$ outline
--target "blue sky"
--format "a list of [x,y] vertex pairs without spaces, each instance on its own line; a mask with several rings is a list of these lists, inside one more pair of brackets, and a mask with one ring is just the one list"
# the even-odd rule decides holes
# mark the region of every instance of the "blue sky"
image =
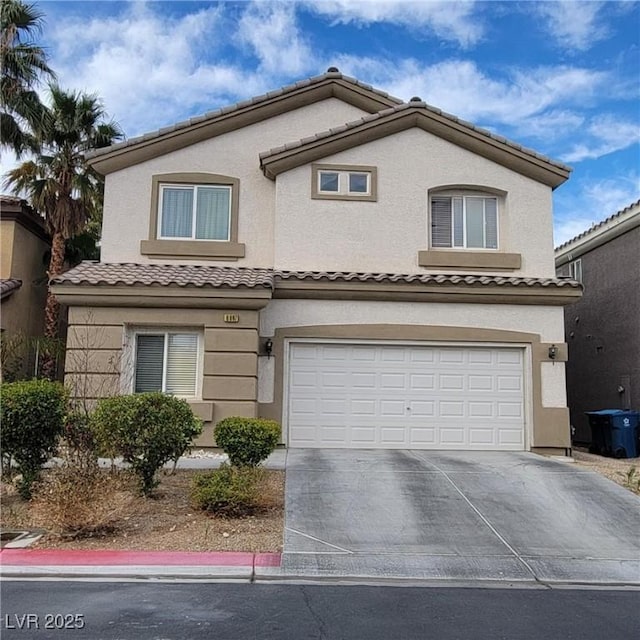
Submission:
[[[99,94],[109,113],[131,137],[325,71],[330,65],[405,100],[417,94],[429,103],[574,167],[572,178],[555,192],[555,239],[558,244],[640,198],[640,2],[424,2],[313,0],[298,2],[116,2],[96,0],[92,2],[37,2],[47,21],[41,38],[62,86]],[[10,158],[3,156],[1,171],[11,165]]]

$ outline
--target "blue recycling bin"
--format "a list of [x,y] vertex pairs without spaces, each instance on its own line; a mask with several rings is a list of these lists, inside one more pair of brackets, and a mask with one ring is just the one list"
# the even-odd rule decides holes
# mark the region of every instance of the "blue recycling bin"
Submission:
[[590,452],[618,458],[634,458],[638,456],[638,433],[640,418],[640,412],[624,410],[608,409],[599,411],[587,412],[592,433],[592,443],[589,449]]

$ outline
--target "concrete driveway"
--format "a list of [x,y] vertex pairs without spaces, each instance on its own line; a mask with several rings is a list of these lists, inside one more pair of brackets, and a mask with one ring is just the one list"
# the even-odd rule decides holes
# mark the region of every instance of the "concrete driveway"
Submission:
[[640,584],[640,498],[595,473],[576,466],[529,453],[460,452],[290,449],[287,453],[285,537],[282,569],[289,576],[474,580],[553,583]]

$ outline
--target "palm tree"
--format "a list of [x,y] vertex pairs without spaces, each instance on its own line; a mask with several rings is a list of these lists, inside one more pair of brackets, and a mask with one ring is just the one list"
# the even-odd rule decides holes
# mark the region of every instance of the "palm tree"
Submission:
[[41,30],[42,22],[42,14],[35,9],[34,5],[29,5],[19,0],[1,0],[0,5],[0,66],[2,70],[0,78],[0,148],[13,150],[18,157],[26,150],[34,150],[36,142],[28,129],[34,129],[46,114],[38,95],[34,89],[42,75],[53,78],[54,74],[47,64],[45,50],[31,42],[33,35]]
[[[24,194],[33,208],[43,216],[52,239],[52,246],[48,275],[50,280],[63,272],[65,259],[65,241],[82,232],[90,220],[98,220],[101,214],[103,190],[103,179],[86,163],[85,154],[89,150],[110,145],[124,136],[118,125],[104,120],[106,114],[97,96],[65,91],[53,84],[50,88],[51,107],[44,107],[47,115],[34,130],[34,137],[39,150],[33,157],[8,173],[4,185],[16,194]],[[45,337],[54,338],[58,335],[59,315],[59,304],[49,291],[45,309]],[[43,364],[43,373],[51,378],[56,364],[50,359]]]

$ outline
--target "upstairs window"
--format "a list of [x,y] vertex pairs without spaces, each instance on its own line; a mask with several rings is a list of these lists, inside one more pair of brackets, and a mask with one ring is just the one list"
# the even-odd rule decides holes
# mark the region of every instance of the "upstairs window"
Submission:
[[498,243],[497,198],[484,196],[438,196],[431,196],[431,246],[435,248],[464,248],[497,249]]
[[569,274],[572,279],[578,282],[582,283],[583,279],[582,267],[582,263],[581,258],[569,263]]
[[371,174],[364,172],[352,172],[344,171],[340,172],[330,171],[319,171],[318,176],[319,182],[318,189],[319,193],[324,193],[348,195],[369,195],[371,191]]
[[190,332],[143,332],[135,334],[134,393],[157,391],[184,397],[196,397],[199,356],[199,334]]
[[232,187],[225,185],[199,185],[165,184],[160,186],[159,221],[158,237],[162,239],[183,239],[229,241],[231,236],[231,211]]
[[312,198],[317,199],[364,200],[376,200],[377,176],[375,167],[371,167],[340,165],[313,165],[312,172]]

